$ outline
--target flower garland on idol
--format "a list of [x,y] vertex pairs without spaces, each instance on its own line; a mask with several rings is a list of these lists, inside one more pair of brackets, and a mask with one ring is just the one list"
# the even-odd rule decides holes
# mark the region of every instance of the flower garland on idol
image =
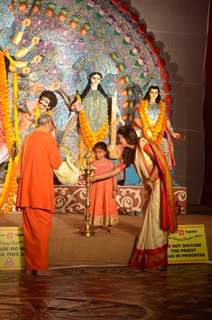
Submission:
[[85,111],[81,110],[79,113],[80,132],[82,136],[85,143],[89,149],[92,149],[95,144],[99,141],[103,141],[106,137],[108,133],[109,126],[108,125],[108,119],[107,117],[105,122],[100,129],[96,132],[93,131],[88,121]]
[[154,124],[149,117],[148,112],[148,108],[149,104],[148,100],[143,100],[140,105],[139,112],[140,118],[142,123],[142,127],[143,133],[146,139],[151,142],[158,144],[160,143],[163,137],[166,126],[166,107],[165,103],[161,100],[159,104],[160,108],[160,112],[157,120]]
[[16,72],[13,73],[13,101],[14,107],[13,112],[14,118],[14,122],[11,120],[10,105],[8,87],[8,83],[5,64],[5,57],[7,57],[12,65],[14,61],[7,52],[0,51],[0,104],[2,112],[2,124],[5,134],[7,146],[10,155],[9,160],[8,168],[4,184],[3,185],[3,189],[0,195],[0,213],[2,214],[8,213],[11,209],[14,203],[14,197],[16,192],[17,182],[17,167],[18,163],[19,155],[17,151],[19,149],[20,141],[19,137],[18,120],[17,100],[18,94],[18,81]]
[[[85,111],[83,110],[82,109],[79,113],[79,117],[80,131],[81,134],[85,144],[87,147],[87,148],[91,150],[97,142],[102,141],[107,137],[109,129],[108,120],[108,116],[107,116],[103,125],[95,133],[92,129],[90,125]],[[81,103],[81,98],[78,94],[77,96],[77,100]]]

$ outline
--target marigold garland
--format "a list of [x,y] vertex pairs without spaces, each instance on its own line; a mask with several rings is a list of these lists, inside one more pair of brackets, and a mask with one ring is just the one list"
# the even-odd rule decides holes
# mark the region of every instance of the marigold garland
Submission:
[[79,113],[80,132],[85,143],[88,148],[88,149],[92,149],[95,144],[100,141],[103,141],[106,137],[108,133],[109,126],[108,125],[108,117],[107,117],[105,122],[100,129],[96,132],[93,131],[90,126],[85,112],[86,111],[82,110]]
[[166,125],[166,106],[164,102],[162,101],[161,100],[159,104],[160,108],[160,112],[157,120],[154,124],[150,119],[148,113],[148,108],[149,104],[148,100],[143,100],[140,105],[139,110],[138,110],[142,124],[142,127],[143,133],[146,139],[151,142],[158,144],[160,143],[164,134],[165,129]]
[[16,190],[17,185],[16,178],[19,154],[13,154],[14,150],[14,145],[17,150],[19,146],[18,116],[17,105],[18,87],[17,82],[17,75],[15,72],[13,75],[13,91],[14,99],[13,97],[14,109],[14,125],[11,120],[10,109],[8,88],[8,84],[5,65],[5,56],[13,63],[12,58],[5,52],[0,51],[0,101],[2,112],[2,123],[5,134],[7,146],[8,150],[10,154],[8,168],[2,192],[0,196],[0,213],[8,213],[11,209],[14,203],[14,197]]

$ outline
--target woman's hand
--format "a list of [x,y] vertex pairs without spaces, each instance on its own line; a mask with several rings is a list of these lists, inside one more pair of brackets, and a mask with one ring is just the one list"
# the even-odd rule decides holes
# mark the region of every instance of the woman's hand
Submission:
[[152,179],[148,177],[148,179],[147,177],[144,181],[144,187],[146,191],[151,192],[153,188],[154,183]]

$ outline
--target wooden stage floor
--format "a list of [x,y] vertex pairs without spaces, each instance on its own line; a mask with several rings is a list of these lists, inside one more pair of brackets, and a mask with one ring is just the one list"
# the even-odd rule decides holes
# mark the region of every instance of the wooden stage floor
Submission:
[[[81,235],[80,231],[83,229],[83,214],[61,213],[55,213],[53,221],[53,226],[49,246],[49,259],[50,267],[61,267],[85,265],[127,265],[130,256],[133,250],[134,244],[139,233],[143,222],[143,216],[136,216],[120,215],[120,223],[112,228],[111,234],[101,229],[96,232],[95,236],[89,238]],[[179,215],[178,220],[179,224],[205,224],[207,243],[209,256],[209,260],[212,260],[212,215],[188,215]],[[0,227],[9,226],[21,226],[21,213],[11,213],[0,217]]]
[[166,271],[147,272],[125,267],[101,267],[71,268],[50,270],[48,275],[44,277],[26,275],[22,272],[0,272],[0,320],[123,320],[212,320],[212,310],[211,306],[212,296],[212,265],[182,265],[178,266],[169,266]]
[[[166,271],[143,271],[126,266],[136,237],[140,230],[143,220],[142,216],[120,216],[120,222],[113,230],[111,234],[101,230],[93,237],[89,238],[80,235],[83,224],[83,214],[67,214],[57,213],[54,217],[49,252],[50,271],[44,277],[28,275],[24,271],[0,271],[0,320],[106,320],[212,320],[212,314],[211,302],[212,298],[212,264],[190,265],[169,265]],[[179,216],[179,224],[204,224],[206,229],[209,257],[212,261],[212,215],[188,215]],[[11,226],[21,226],[21,213],[12,213],[0,217],[0,227]]]

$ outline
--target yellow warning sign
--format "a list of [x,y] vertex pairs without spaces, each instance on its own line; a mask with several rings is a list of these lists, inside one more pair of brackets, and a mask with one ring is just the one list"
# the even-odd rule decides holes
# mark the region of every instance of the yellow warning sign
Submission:
[[0,227],[0,270],[19,270],[24,268],[24,239],[23,232],[22,228],[18,227]]
[[208,255],[206,238],[205,233],[205,229],[204,225],[178,225],[178,232],[173,234],[169,235],[168,248],[168,264],[192,263],[208,263]]

